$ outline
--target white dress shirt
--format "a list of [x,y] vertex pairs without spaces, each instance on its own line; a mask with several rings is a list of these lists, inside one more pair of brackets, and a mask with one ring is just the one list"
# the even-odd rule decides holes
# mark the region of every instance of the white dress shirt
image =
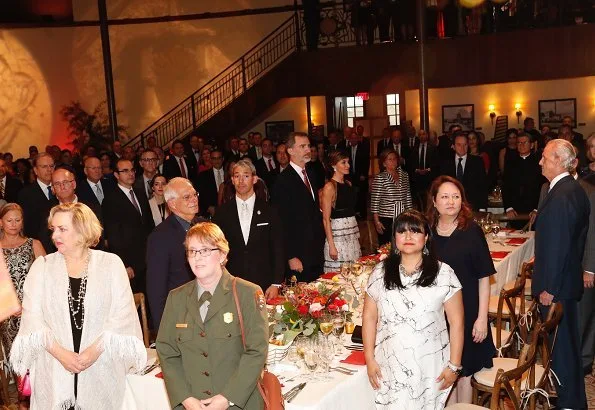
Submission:
[[213,169],[217,190],[218,192],[221,185],[224,181],[224,169],[222,168],[218,169],[214,168]]
[[48,191],[48,188],[52,186],[51,185],[47,185],[44,183],[39,179],[37,179],[37,182],[40,187],[42,190],[42,191],[48,200],[50,199]]
[[254,208],[255,200],[255,194],[253,193],[251,197],[250,197],[245,201],[240,198],[236,195],[236,200],[237,208],[240,224],[241,229],[245,244],[247,245],[249,238],[251,222]]
[[549,187],[548,192],[552,190],[553,188],[557,183],[559,181],[563,178],[570,175],[569,172],[562,172],[564,173],[560,174],[551,180]]
[[455,154],[455,176],[456,174],[456,169],[458,166],[459,162],[459,158],[461,158],[463,159],[461,163],[463,169],[463,173],[465,172],[466,162],[467,156],[468,156],[467,154],[463,156],[462,157],[457,154]]
[[271,155],[268,157],[263,156],[263,159],[267,168],[267,169],[269,172],[275,169],[275,163],[274,159],[272,155]]
[[[296,164],[294,162],[290,161],[290,164],[292,167],[298,174],[304,183],[305,184],[306,183],[305,180],[303,172],[303,168],[302,168]],[[308,182],[313,199],[315,198],[314,195],[311,182],[308,180]]]

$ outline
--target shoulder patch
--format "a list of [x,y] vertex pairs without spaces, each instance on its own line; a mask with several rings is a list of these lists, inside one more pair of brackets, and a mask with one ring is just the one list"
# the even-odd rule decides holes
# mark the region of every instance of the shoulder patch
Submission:
[[255,300],[256,304],[260,310],[263,310],[266,306],[266,302],[264,294],[261,289],[257,289],[255,293]]

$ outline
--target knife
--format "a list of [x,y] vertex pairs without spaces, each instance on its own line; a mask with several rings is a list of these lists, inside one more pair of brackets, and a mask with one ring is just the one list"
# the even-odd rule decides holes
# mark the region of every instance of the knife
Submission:
[[305,382],[297,386],[297,390],[287,399],[287,402],[290,403],[303,389],[307,383]]
[[300,388],[300,386],[305,385],[305,383],[302,383],[297,385],[291,389],[286,393],[283,396],[284,399],[288,399],[293,394],[297,392]]

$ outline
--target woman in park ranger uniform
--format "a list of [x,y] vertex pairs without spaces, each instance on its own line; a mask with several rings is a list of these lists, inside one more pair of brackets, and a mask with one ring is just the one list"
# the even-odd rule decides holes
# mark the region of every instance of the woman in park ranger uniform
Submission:
[[[207,222],[197,224],[188,231],[185,243],[188,262],[197,279],[169,292],[156,343],[171,406],[175,408],[216,410],[230,408],[250,410],[263,409],[263,401],[256,385],[266,360],[268,344],[268,328],[264,294],[257,285],[232,276],[224,267],[229,249],[228,243],[219,227],[212,223]],[[233,290],[234,280],[244,322],[246,345],[244,350]]]

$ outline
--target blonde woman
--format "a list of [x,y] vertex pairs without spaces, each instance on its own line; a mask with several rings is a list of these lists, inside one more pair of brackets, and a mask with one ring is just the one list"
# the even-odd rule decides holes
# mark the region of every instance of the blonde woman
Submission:
[[9,362],[21,377],[30,369],[32,390],[31,408],[48,409],[91,409],[119,409],[123,402],[126,374],[142,369],[146,362],[146,355],[139,321],[125,268],[119,256],[90,248],[98,243],[101,233],[101,227],[94,213],[83,203],[60,204],[51,209],[48,221],[57,251],[45,257],[39,257],[32,265],[24,285],[21,326],[12,346]]

